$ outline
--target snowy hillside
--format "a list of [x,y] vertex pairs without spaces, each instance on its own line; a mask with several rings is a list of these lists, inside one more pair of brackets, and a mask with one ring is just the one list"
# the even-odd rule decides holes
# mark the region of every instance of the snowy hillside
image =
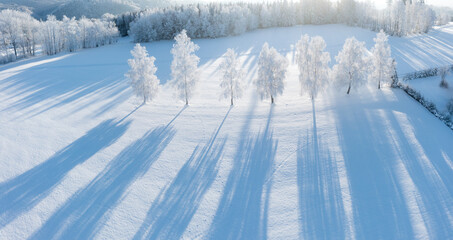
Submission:
[[[161,41],[144,44],[151,55],[156,57],[157,75],[163,84],[158,96],[149,105],[141,105],[142,99],[135,98],[124,76],[128,69],[127,60],[134,45],[129,38],[122,38],[117,44],[48,57],[34,58],[0,66],[0,239],[332,239],[447,239],[453,235],[453,132],[400,89],[365,87],[348,95],[333,88],[321,94],[313,106],[308,96],[300,96],[297,66],[294,61],[294,46],[302,34],[319,35],[325,39],[331,56],[336,56],[347,37],[354,36],[371,49],[376,32],[340,25],[307,26],[259,30],[234,37],[194,40],[200,47],[200,81],[189,107],[175,98],[175,90],[169,85],[172,41]],[[451,64],[453,60],[453,24],[430,31],[429,35],[389,39],[400,75],[434,66]],[[271,107],[270,100],[260,101],[253,84],[257,76],[257,60],[261,47],[266,41],[288,59],[290,64],[283,95]],[[219,101],[220,83],[219,65],[227,48],[235,48],[246,71],[244,96],[231,109],[229,99]]]
[[136,11],[143,8],[147,8],[163,6],[171,3],[171,1],[155,0],[0,0],[0,9],[5,8],[11,8],[15,9],[26,8],[33,12],[33,16],[39,19],[46,19],[47,15],[52,14],[61,19],[65,15],[69,17],[74,17],[79,18],[83,16],[90,18],[100,18],[104,13],[119,14],[127,12]]

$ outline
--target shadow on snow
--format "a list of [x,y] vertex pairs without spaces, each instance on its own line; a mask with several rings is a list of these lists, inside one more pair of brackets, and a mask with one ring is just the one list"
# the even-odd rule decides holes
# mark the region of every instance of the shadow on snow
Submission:
[[[404,109],[387,100],[380,91],[377,95],[377,102],[370,104],[366,103],[366,99],[357,100],[365,103],[360,105],[347,105],[336,111],[337,131],[347,170],[352,200],[354,225],[357,239],[397,239],[420,238],[447,239],[453,234],[452,216],[453,210],[453,169],[449,167],[442,153],[447,152],[451,153],[451,146],[439,138],[445,136],[443,132],[433,133],[426,128],[426,118],[434,118],[429,113],[423,114],[416,114],[423,108],[399,90],[394,90],[395,102],[402,103],[408,103]],[[354,131],[361,128],[361,132]]]
[[297,156],[297,178],[298,182],[300,219],[302,228],[302,236],[307,239],[346,239],[345,229],[347,229],[345,222],[345,214],[343,206],[341,191],[335,156],[330,154],[329,149],[325,149],[322,143],[322,139],[318,135],[316,121],[315,103],[312,100],[313,113],[313,133],[307,132],[305,141],[299,138]]
[[[265,182],[270,176],[274,164],[274,160],[278,143],[273,139],[270,125],[273,111],[273,107],[271,107],[266,126],[264,131],[254,136],[250,136],[249,128],[251,116],[250,115],[242,130],[242,135],[237,145],[238,149],[233,161],[233,167],[230,173],[221,199],[212,224],[208,234],[208,239],[265,239],[267,232],[267,214],[270,191],[270,184]],[[250,114],[253,115],[253,108]]]
[[101,150],[112,144],[125,133],[130,123],[129,121],[122,124],[113,120],[106,120],[86,133],[86,134],[58,152],[48,160],[42,163],[20,175],[10,180],[0,184],[0,227],[6,225],[12,221],[23,212],[33,207],[49,194],[68,173],[76,166],[81,164]]
[[197,146],[189,159],[183,166],[171,184],[161,192],[149,210],[143,224],[135,235],[133,239],[179,239],[182,235],[187,227],[199,206],[203,197],[214,181],[217,175],[218,169],[218,164],[222,156],[224,146],[227,138],[217,141],[217,137],[232,108],[230,108],[219,127],[214,133],[206,145],[202,148]]
[[[164,150],[174,137],[176,132],[171,125],[187,107],[183,107],[179,113],[165,126],[159,127],[147,132],[145,135],[127,147],[109,163],[107,167],[100,173],[83,189],[74,194],[64,205],[57,210],[41,228],[31,236],[31,239],[92,239],[100,229],[105,220],[104,217],[121,201],[127,188],[138,178],[145,174],[151,166],[159,157]],[[122,121],[130,115],[120,120]]]

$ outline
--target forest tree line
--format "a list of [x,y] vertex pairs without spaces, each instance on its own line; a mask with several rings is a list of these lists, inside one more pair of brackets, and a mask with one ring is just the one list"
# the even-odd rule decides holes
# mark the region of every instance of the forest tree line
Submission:
[[0,63],[4,63],[14,61],[18,59],[36,55],[38,50],[37,46],[40,46],[39,50],[48,55],[53,55],[63,51],[71,52],[84,48],[92,48],[114,43],[119,35],[118,29],[112,20],[114,16],[106,14],[100,19],[90,19],[83,17],[79,19],[63,17],[63,20],[57,20],[55,16],[49,15],[46,21],[39,21],[32,17],[30,12],[17,11],[9,9],[0,11]]
[[448,23],[451,19],[448,13],[437,14],[427,5],[422,1],[389,1],[386,9],[379,10],[372,3],[360,2],[353,0],[342,0],[338,2],[332,2],[328,0],[301,0],[299,1],[282,1],[266,3],[218,3],[181,5],[150,9],[139,12],[128,13],[117,16],[115,20],[120,32],[123,36],[128,34],[132,36],[135,42],[144,42],[173,39],[176,35],[184,29],[191,38],[214,38],[241,34],[245,32],[261,28],[280,27],[285,27],[304,24],[327,24],[340,23],[365,28],[374,31],[384,30],[388,34],[394,36],[404,36],[428,32],[435,23],[440,24]]

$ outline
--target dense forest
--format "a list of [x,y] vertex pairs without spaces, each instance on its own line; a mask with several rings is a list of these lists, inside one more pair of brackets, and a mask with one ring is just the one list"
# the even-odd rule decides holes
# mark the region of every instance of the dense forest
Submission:
[[186,28],[188,35],[192,38],[213,38],[231,35],[236,35],[259,28],[284,27],[302,24],[324,24],[339,23],[366,28],[375,31],[383,30],[387,33],[394,36],[405,36],[413,34],[426,33],[435,23],[444,24],[451,19],[447,13],[439,14],[436,22],[436,13],[422,1],[389,1],[387,9],[380,10],[370,3],[351,0],[343,0],[336,3],[328,0],[302,0],[300,1],[282,1],[267,3],[240,3],[228,4],[218,3],[182,5],[160,8],[155,8],[142,11],[119,15],[115,20],[120,32],[123,36],[128,34],[132,36],[135,42],[143,42],[166,39],[171,39],[182,30]]

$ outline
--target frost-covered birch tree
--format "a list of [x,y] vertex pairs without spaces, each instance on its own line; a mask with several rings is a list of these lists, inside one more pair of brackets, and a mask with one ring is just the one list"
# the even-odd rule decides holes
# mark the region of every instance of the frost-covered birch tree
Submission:
[[154,64],[155,58],[152,56],[148,56],[148,53],[145,47],[143,47],[139,44],[136,44],[134,48],[131,52],[133,59],[129,59],[128,62],[130,69],[125,75],[126,77],[130,79],[130,83],[136,95],[143,98],[143,102],[145,105],[147,101],[151,101],[157,94],[159,86],[159,80],[155,74],[158,68]]
[[305,87],[307,82],[309,78],[310,57],[309,54],[310,37],[306,34],[300,37],[302,38],[296,43],[296,54],[295,59],[299,69],[299,79],[301,86],[301,95],[305,92],[306,88]]
[[241,81],[244,75],[244,71],[240,68],[240,62],[238,61],[236,52],[232,49],[228,49],[224,56],[224,59],[220,66],[223,74],[222,79],[220,85],[223,90],[223,98],[230,98],[232,107],[234,104],[234,99],[240,98],[242,95],[242,90]]
[[174,38],[176,42],[173,46],[171,52],[173,55],[173,59],[171,67],[172,83],[176,88],[178,92],[179,97],[185,101],[187,106],[189,103],[189,99],[191,98],[197,79],[197,73],[199,58],[193,53],[199,49],[198,45],[194,44],[188,36],[186,30],[184,30]]
[[319,91],[328,86],[329,75],[330,69],[328,65],[330,61],[330,54],[324,51],[326,44],[323,38],[319,36],[317,36],[311,39],[308,35],[303,35],[296,45],[296,59],[299,69],[299,78],[301,85],[302,92],[307,91],[309,94],[311,99],[314,101]]
[[380,89],[383,83],[390,83],[392,79],[393,72],[394,66],[394,62],[391,56],[391,51],[390,47],[388,43],[388,38],[386,34],[381,30],[374,39],[375,43],[374,47],[371,49],[370,64],[371,69],[369,77],[371,81],[377,81],[378,89]]
[[271,97],[271,102],[273,105],[274,100],[277,96],[282,94],[284,89],[284,78],[285,80],[288,64],[288,62],[286,58],[277,52],[276,48],[269,48],[268,43],[265,43],[260,53],[258,64],[258,78],[256,81],[257,90],[260,95],[261,99],[267,98]]
[[351,88],[356,88],[366,83],[367,79],[367,65],[365,44],[364,42],[360,42],[353,37],[346,40],[342,50],[338,54],[335,58],[337,63],[334,67],[334,75],[335,81],[340,87],[346,85],[348,90],[347,89],[347,94],[351,93],[350,92]]

